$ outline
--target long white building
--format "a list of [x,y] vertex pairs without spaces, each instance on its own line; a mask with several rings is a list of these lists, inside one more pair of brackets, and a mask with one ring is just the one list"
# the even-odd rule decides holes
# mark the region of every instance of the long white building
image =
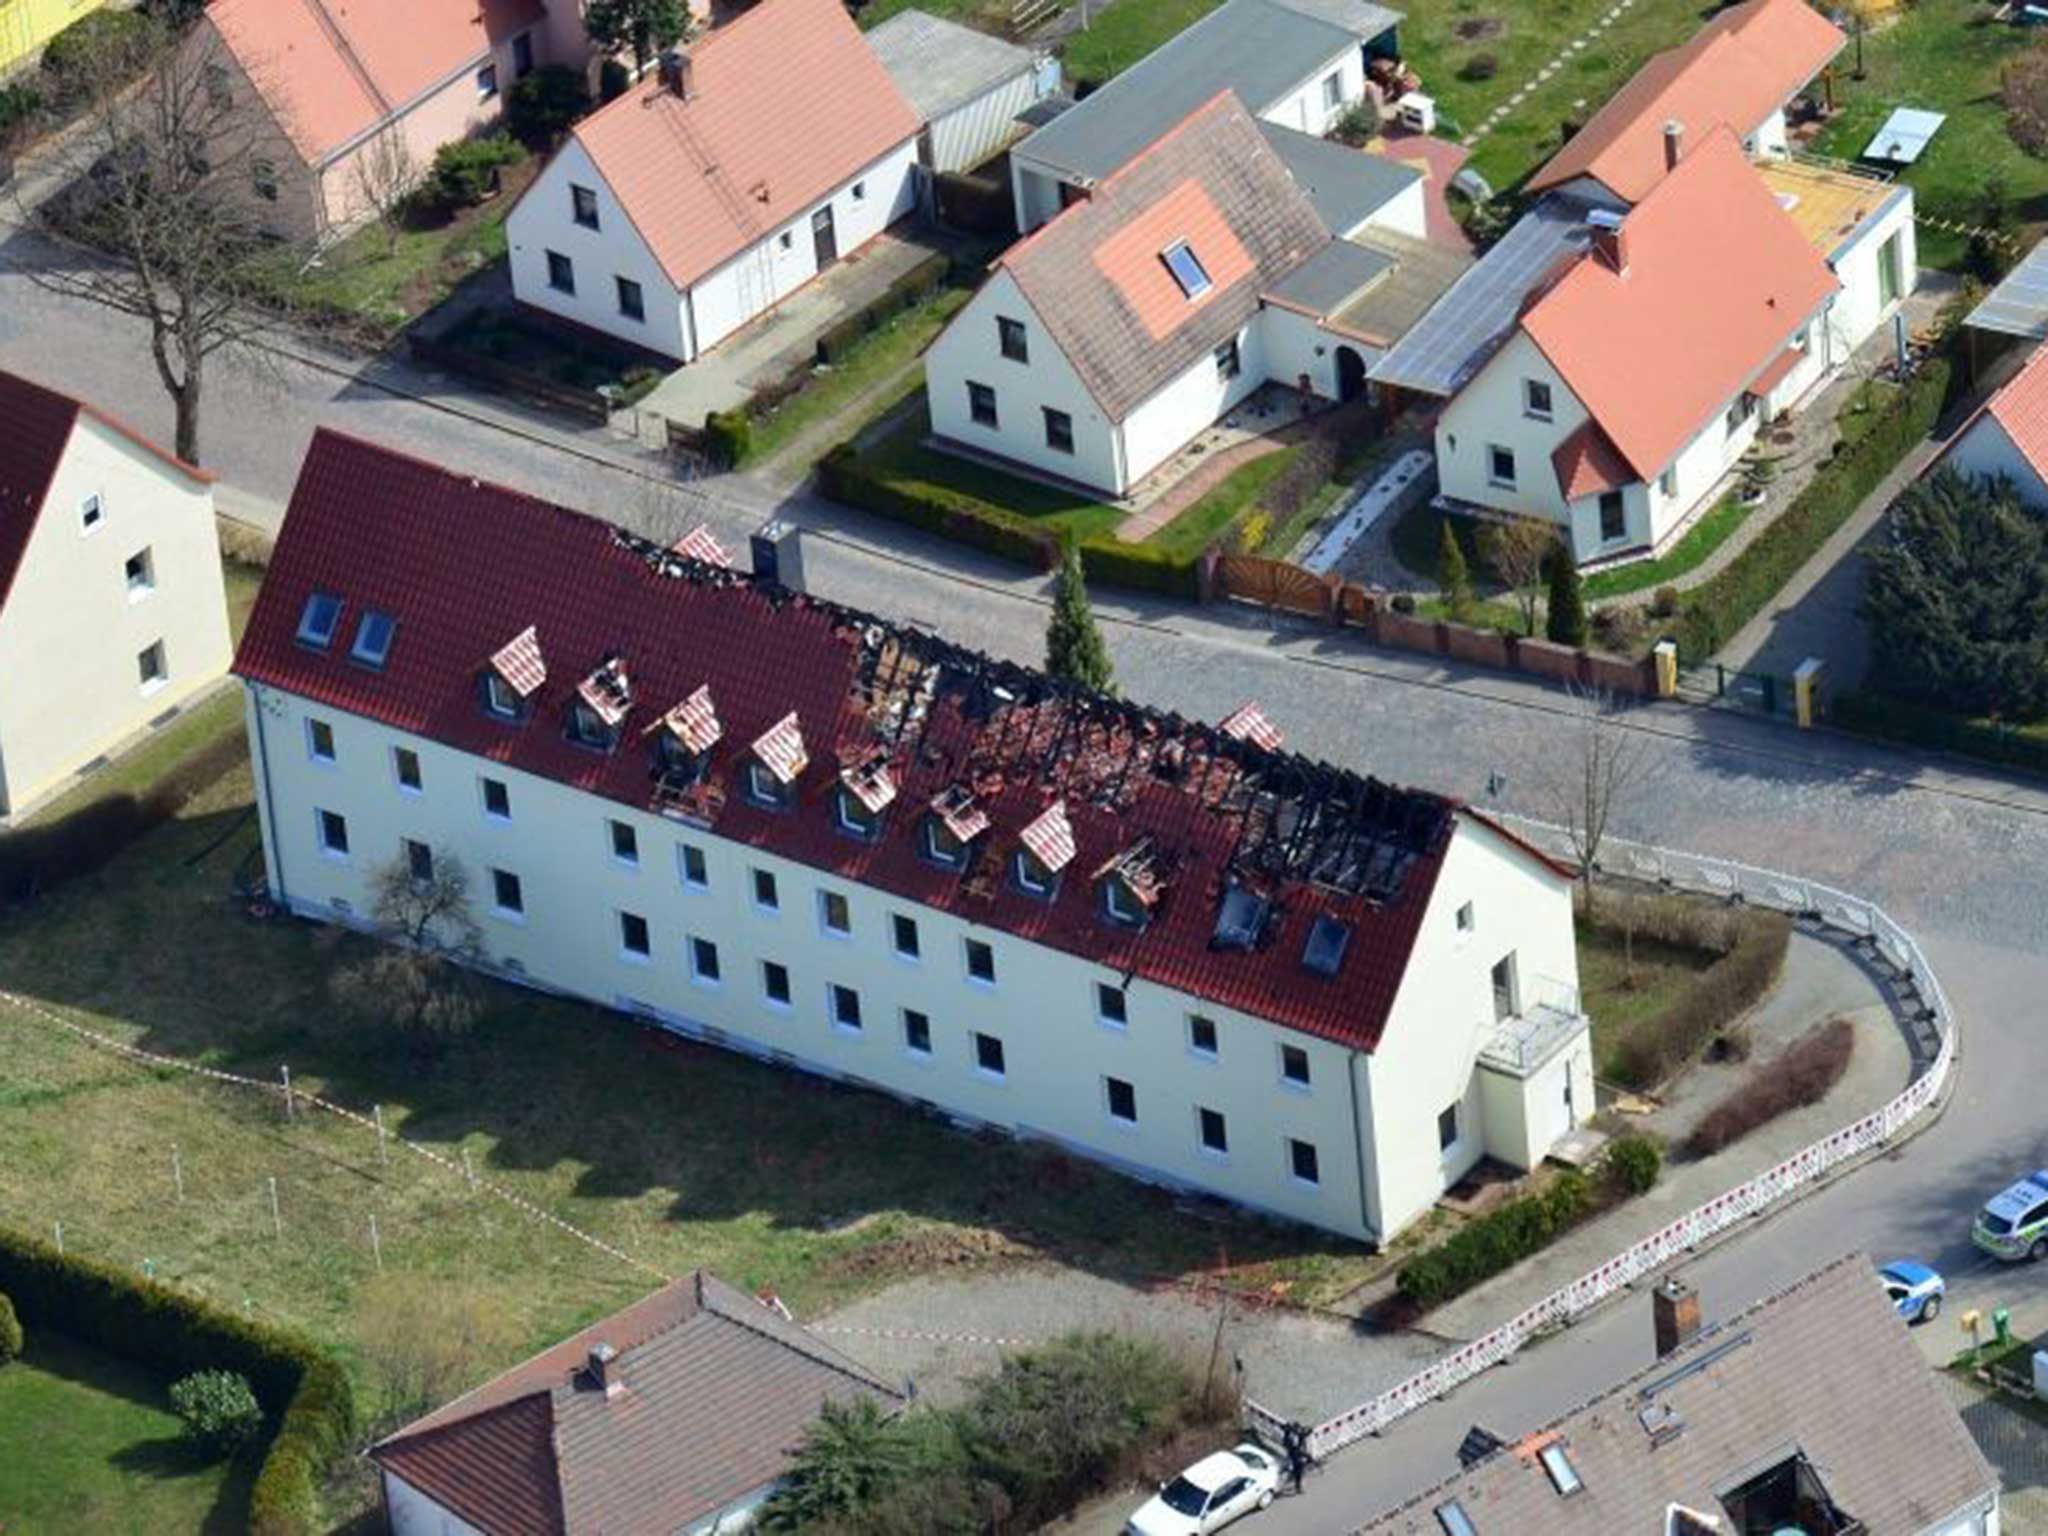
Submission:
[[423,874],[453,859],[469,871],[488,967],[501,976],[631,1013],[661,1027],[1049,1142],[1129,1172],[1372,1242],[1411,1222],[1483,1155],[1528,1167],[1593,1107],[1587,1023],[1577,1007],[1569,873],[1467,807],[1289,755],[1254,707],[1213,728],[1099,697],[725,567],[704,540],[665,552],[592,519],[325,431],[314,440],[240,657],[271,890],[295,914],[365,925],[373,872],[403,859]]

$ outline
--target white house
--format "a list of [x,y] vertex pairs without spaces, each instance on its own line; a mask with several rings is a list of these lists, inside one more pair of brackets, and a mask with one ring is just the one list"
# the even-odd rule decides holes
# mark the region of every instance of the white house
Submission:
[[2048,360],[2048,348],[2037,348],[2017,373],[1991,396],[1956,435],[1943,455],[1942,464],[1974,479],[2008,481],[2021,505],[2048,514]]
[[744,1531],[787,1471],[789,1452],[825,1406],[867,1399],[891,1414],[902,1407],[903,1394],[789,1319],[776,1301],[751,1298],[701,1269],[604,1318],[374,1444],[367,1453],[379,1471],[386,1521],[394,1536],[531,1536],[535,1533],[642,1532],[700,1536]]
[[187,701],[225,675],[232,654],[209,474],[164,452],[100,410],[11,374],[0,373],[0,814],[18,816],[122,741],[174,716]]
[[[1372,1242],[1399,1232],[1485,1154],[1527,1168],[1594,1106],[1587,1026],[1578,1006],[1569,873],[1466,806],[1288,755],[1254,707],[1212,729],[1054,685],[1039,674],[625,535],[606,524],[326,431],[313,444],[239,657],[272,894],[306,918],[367,924],[373,873],[401,859],[422,872],[459,860],[477,891],[485,963],[501,976],[624,1011],[666,1029],[1060,1146],[1133,1174]],[[392,636],[378,667],[351,660],[351,637],[370,624]]]
[[1256,118],[1319,137],[1368,97],[1367,59],[1394,52],[1399,13],[1364,0],[1227,0],[1013,147],[1010,160],[1018,229],[1028,233],[1120,169],[1221,92],[1231,91]]
[[1254,121],[1234,96],[1224,91],[997,260],[991,277],[926,353],[931,428],[940,443],[1121,496],[1255,389],[1273,380],[1330,399],[1347,399],[1363,388],[1369,364],[1466,268],[1469,259],[1421,240],[1420,175],[1411,167]]
[[[579,122],[506,220],[514,296],[525,304],[688,363],[886,228],[913,208],[920,121],[837,0],[764,0],[682,52],[614,102]],[[829,104],[829,124],[792,103]]]
[[1058,58],[1021,47],[980,30],[915,8],[897,12],[866,33],[867,42],[924,125],[920,141],[920,163],[935,173],[967,171],[986,162],[1027,131],[1021,117],[1059,89],[1060,69]]

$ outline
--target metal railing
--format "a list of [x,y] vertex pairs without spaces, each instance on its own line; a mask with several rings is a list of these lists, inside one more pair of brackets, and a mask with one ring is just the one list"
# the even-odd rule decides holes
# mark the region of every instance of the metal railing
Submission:
[[[1939,1042],[1927,1069],[1890,1102],[1664,1226],[1483,1336],[1432,1363],[1395,1386],[1313,1428],[1311,1452],[1321,1457],[1375,1433],[1513,1355],[1535,1337],[1572,1321],[1608,1297],[1657,1271],[1703,1242],[1762,1212],[1872,1149],[1887,1144],[1938,1100],[1957,1058],[1956,1023],[1943,989],[1914,939],[1874,904],[1829,886],[1746,865],[1609,838],[1602,868],[1676,890],[1777,910],[1867,944],[1898,974],[1900,990],[1917,999]],[[1510,815],[1519,833],[1569,861],[1573,856],[1562,828]],[[1278,1436],[1282,1421],[1272,1411],[1248,1400],[1246,1417],[1261,1433]]]

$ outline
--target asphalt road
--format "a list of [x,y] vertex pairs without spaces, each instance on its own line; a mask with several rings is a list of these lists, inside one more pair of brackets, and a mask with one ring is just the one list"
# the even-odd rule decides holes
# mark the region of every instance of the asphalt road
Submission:
[[[2048,973],[2048,788],[1723,712],[1648,706],[1633,716],[1651,763],[1642,794],[1617,814],[1616,832],[1780,868],[1873,897],[1919,936],[1965,1023],[1960,1085],[1943,1121],[1904,1150],[1776,1216],[1695,1266],[1708,1317],[1725,1316],[1848,1248],[1920,1257],[1949,1271],[1956,1290],[1928,1350],[1946,1352],[1961,1307],[1997,1299],[2048,1322],[2048,1270],[1991,1270],[1975,1263],[1966,1232],[1974,1205],[2015,1173],[2048,1162],[2034,1063]],[[1503,776],[1502,806],[1543,815],[1545,768],[1568,758],[1568,722],[1560,696],[1535,684],[1370,649],[1329,631],[1098,595],[1122,687],[1147,702],[1212,717],[1255,696],[1299,749],[1387,777],[1484,800],[1490,773]],[[663,467],[603,432],[566,432],[408,366],[219,358],[210,380],[202,458],[222,475],[234,504],[261,514],[284,500],[314,426],[327,424],[628,522],[641,516]],[[1301,1499],[1287,1499],[1245,1529],[1280,1534],[1340,1531],[1454,1468],[1454,1446],[1473,1421],[1508,1435],[1565,1410],[1650,1358],[1648,1305],[1627,1299],[1399,1425],[1388,1437],[1337,1456]],[[806,552],[809,585],[827,595],[1015,657],[1038,657],[1044,616],[1042,580],[850,512],[798,498],[783,509],[815,534]],[[17,270],[39,252],[19,233],[0,246],[0,364],[94,400],[165,440],[171,425],[138,329],[115,316],[50,297]],[[773,505],[763,490],[723,482],[706,514],[721,536],[736,540]]]

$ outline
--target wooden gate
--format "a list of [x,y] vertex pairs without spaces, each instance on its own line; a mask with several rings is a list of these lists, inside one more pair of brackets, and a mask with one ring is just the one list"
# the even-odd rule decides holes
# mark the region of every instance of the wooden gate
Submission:
[[1321,577],[1289,562],[1248,555],[1228,554],[1219,556],[1215,568],[1215,591],[1221,596],[1310,617],[1327,618],[1332,613],[1333,591],[1339,584],[1333,580]]

